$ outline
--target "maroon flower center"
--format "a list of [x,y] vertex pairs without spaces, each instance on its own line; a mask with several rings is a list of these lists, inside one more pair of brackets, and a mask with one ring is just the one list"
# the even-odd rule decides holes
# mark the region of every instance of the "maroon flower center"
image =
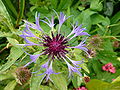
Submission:
[[57,34],[55,37],[52,33],[52,38],[48,36],[43,37],[44,41],[43,39],[43,46],[48,47],[42,51],[46,51],[45,52],[44,54],[48,54],[48,58],[49,57],[51,56],[53,60],[54,59],[56,55],[57,58],[61,58],[61,56],[65,56],[65,55],[68,51],[64,49],[69,45],[65,45],[67,44],[67,39],[63,38],[65,37],[60,34]]
[[55,41],[51,42],[49,48],[54,51],[59,51],[60,47],[61,44],[58,42],[53,42]]

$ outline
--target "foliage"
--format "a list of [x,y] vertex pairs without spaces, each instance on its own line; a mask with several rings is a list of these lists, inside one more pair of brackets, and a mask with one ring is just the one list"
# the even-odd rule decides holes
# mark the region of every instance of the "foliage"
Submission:
[[[70,90],[74,88],[77,88],[81,86],[85,86],[90,90],[120,90],[120,84],[119,86],[120,80],[120,51],[119,53],[120,46],[119,41],[120,43],[120,10],[119,3],[120,5],[120,0],[17,0],[0,0],[0,86],[1,90],[5,89],[6,90],[28,90],[26,89],[35,90],[40,90],[38,89],[47,90],[51,89],[56,90]],[[85,61],[82,65],[81,63],[82,69],[81,71],[83,75],[83,77],[78,77],[80,76],[75,75],[74,77],[68,78],[67,76],[68,74],[66,66],[61,63],[61,61],[55,62],[54,67],[56,67],[56,71],[61,72],[60,74],[56,75],[51,75],[51,80],[52,78],[53,82],[50,81],[46,82],[43,79],[44,75],[38,76],[37,75],[43,72],[45,71],[43,71],[37,72],[39,73],[32,74],[31,78],[27,83],[20,85],[19,86],[20,83],[15,75],[15,70],[19,67],[24,66],[28,61],[29,63],[30,59],[24,52],[21,47],[16,44],[23,43],[24,43],[23,39],[19,36],[24,28],[25,27],[23,21],[24,20],[28,20],[34,23],[34,16],[36,12],[40,12],[41,17],[39,18],[44,19],[44,16],[47,16],[49,18],[53,15],[55,15],[54,10],[59,13],[59,12],[63,12],[68,16],[72,15],[61,29],[62,29],[63,34],[68,34],[70,31],[70,23],[74,24],[77,20],[79,24],[83,24],[83,27],[86,27],[87,31],[91,36],[88,39],[87,48],[94,51],[95,55],[90,58],[88,58],[85,54],[80,52],[75,49],[73,50],[77,53],[70,52],[71,56],[76,60],[84,58],[86,60]],[[41,65],[46,62],[45,61],[46,57],[43,57],[45,56],[39,58],[35,64],[31,64],[28,68],[29,68],[31,72],[37,71],[40,69],[40,65]],[[102,66],[110,62],[111,62],[116,68],[116,73],[114,73],[106,72],[102,70]],[[24,48],[31,53],[33,53],[42,49],[43,48],[33,47],[27,47],[29,48]],[[97,36],[98,40],[95,44],[94,46],[91,42],[92,38],[94,38],[94,36]],[[41,22],[41,26],[47,32],[49,29],[49,27]],[[80,41],[81,41],[81,38],[77,38],[71,42],[75,45]],[[85,82],[83,78],[85,76],[89,76],[90,78],[90,82],[86,83]],[[114,42],[118,40],[118,47],[114,47]],[[38,32],[33,31],[33,32],[39,35]],[[57,68],[56,65],[60,65]],[[56,18],[56,23],[58,22]],[[112,79],[116,79],[114,80],[112,82]]]

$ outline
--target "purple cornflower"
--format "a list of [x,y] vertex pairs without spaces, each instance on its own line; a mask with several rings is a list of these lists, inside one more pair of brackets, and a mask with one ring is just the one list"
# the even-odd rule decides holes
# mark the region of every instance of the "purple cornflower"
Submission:
[[[22,30],[22,35],[20,35],[26,42],[26,44],[20,44],[18,45],[28,46],[32,46],[36,45],[42,47],[43,47],[42,53],[41,53],[34,55],[29,54],[25,51],[30,57],[31,61],[27,63],[24,67],[26,67],[30,64],[34,62],[35,63],[38,57],[42,55],[46,55],[48,56],[48,60],[45,64],[41,65],[41,69],[40,70],[44,68],[46,71],[39,75],[45,74],[46,80],[50,79],[50,75],[53,74],[58,74],[60,73],[55,73],[52,68],[52,63],[53,63],[55,59],[63,59],[66,63],[68,67],[69,72],[69,76],[71,76],[72,72],[76,72],[77,73],[81,76],[82,75],[79,70],[82,68],[78,65],[83,63],[83,60],[79,61],[75,61],[70,59],[66,54],[70,53],[69,52],[69,50],[67,49],[74,48],[80,49],[84,51],[88,54],[87,51],[89,50],[85,47],[86,45],[85,43],[86,39],[80,42],[80,44],[76,46],[70,46],[68,43],[69,41],[77,36],[81,36],[84,35],[88,36],[90,35],[86,32],[82,32],[87,29],[83,28],[82,29],[82,25],[78,26],[77,23],[73,28],[72,32],[67,36],[66,37],[61,34],[60,35],[60,31],[62,24],[70,17],[66,17],[61,11],[59,16],[58,14],[57,14],[59,21],[59,26],[57,32],[54,26],[54,16],[50,21],[46,16],[47,21],[41,20],[39,20],[40,14],[36,15],[38,14],[36,12],[35,20],[36,20],[35,24],[31,23],[27,21],[25,21],[26,28],[25,26],[25,28],[23,32]],[[43,21],[42,22],[47,24],[51,29],[50,35],[48,35],[44,32],[39,23],[39,21]],[[42,37],[39,37],[34,34],[33,33],[30,29],[32,29],[40,31]],[[30,38],[36,38],[37,41],[38,39],[38,43],[32,42]]]

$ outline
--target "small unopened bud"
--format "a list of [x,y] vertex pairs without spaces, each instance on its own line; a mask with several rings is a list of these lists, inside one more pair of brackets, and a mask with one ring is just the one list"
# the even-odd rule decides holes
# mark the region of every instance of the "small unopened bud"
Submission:
[[96,56],[96,51],[92,49],[88,49],[88,54],[89,54],[91,58]]
[[27,82],[30,78],[31,77],[31,73],[29,69],[25,67],[19,67],[21,68],[17,68],[16,72],[15,72],[18,80],[21,82],[19,83],[23,83],[22,84]]
[[83,78],[86,83],[90,81],[90,77],[87,76]]
[[91,37],[93,38],[90,39],[90,45],[95,48],[97,48],[95,49],[101,48],[102,44],[102,40],[99,35],[95,35]]
[[114,41],[113,44],[113,46],[117,48],[120,47],[120,42],[118,41]]

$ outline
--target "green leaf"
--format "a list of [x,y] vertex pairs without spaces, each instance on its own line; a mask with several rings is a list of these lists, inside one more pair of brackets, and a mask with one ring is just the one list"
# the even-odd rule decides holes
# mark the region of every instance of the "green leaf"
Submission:
[[8,69],[9,67],[10,69],[10,66],[14,64],[17,59],[23,54],[23,50],[21,48],[13,47],[12,47],[10,51],[10,55],[6,58],[8,59],[7,63],[5,63],[5,64],[1,66],[0,71],[1,72],[2,72]]
[[1,15],[8,21],[5,22],[6,24],[10,29],[10,30],[14,32],[13,24],[10,16],[5,6],[2,1],[3,0],[0,0],[0,15]]
[[57,9],[61,11],[62,9],[66,9],[69,5],[70,4],[70,0],[60,0],[60,4],[59,4]]
[[14,46],[15,47],[20,47],[20,46],[16,44],[20,44],[19,43],[16,39],[8,37],[7,38],[8,42]]
[[36,76],[39,74],[34,74],[33,76],[32,74],[30,86],[30,90],[39,90],[41,82],[42,82],[44,75]]
[[40,90],[58,90],[53,87],[51,87],[40,85]]
[[118,63],[117,58],[117,53],[113,51],[113,49],[112,42],[108,39],[106,39],[103,44],[103,50],[99,51],[98,50],[99,54],[98,53],[96,58],[101,61],[101,62],[105,64],[109,62],[110,62],[114,64]]
[[[110,62],[114,64],[118,63],[117,58],[116,54],[117,55],[115,52],[107,51],[100,51],[98,55],[97,54],[97,59],[100,59],[101,62],[105,64]],[[109,53],[108,54],[108,52],[109,52]]]
[[11,78],[13,76],[11,74],[7,73],[2,73],[4,74],[0,74],[0,81]]
[[116,35],[120,34],[120,22],[118,22],[116,26],[111,27],[111,32],[113,36]]
[[111,39],[106,39],[103,43],[103,49],[107,51],[112,51],[113,53],[113,49],[112,42],[109,40]]
[[51,4],[54,9],[56,9],[57,8],[58,0],[51,0]]
[[22,49],[21,48],[13,47],[12,47],[10,51],[10,55],[6,58],[9,60],[16,60],[24,53]]
[[97,73],[95,74],[99,74],[97,75],[101,74],[101,68],[102,70],[101,65],[97,60],[94,60],[93,65],[92,64],[93,70]]
[[96,79],[91,79],[90,82],[87,83],[86,86],[88,89],[89,90],[111,90],[109,89],[108,88],[110,84],[106,82],[101,81]]
[[120,82],[116,82],[111,84],[110,85],[108,89],[109,90],[120,90]]
[[82,13],[75,18],[74,23],[77,21],[79,21],[79,24],[83,24],[83,27],[86,27],[87,30],[90,30],[91,28],[92,23],[91,20],[91,15],[95,14],[96,13],[98,12],[92,11],[90,9],[86,9],[88,10],[82,11]]
[[67,90],[67,82],[63,75],[61,74],[53,74],[49,77],[53,80],[54,85],[56,86],[58,90]]
[[35,5],[39,2],[41,1],[37,0],[30,0],[30,4]]
[[17,12],[15,8],[11,2],[10,0],[5,1],[7,0],[2,0],[6,7],[6,9],[7,7],[9,11],[10,10],[17,18]]
[[[39,71],[38,73],[34,73],[34,74],[32,74],[31,80],[30,80],[30,90],[39,90],[40,89],[40,86],[44,78],[44,74],[39,76],[36,75],[42,74],[43,72],[42,70],[40,70],[40,67],[42,64],[45,63],[46,61],[43,62],[41,63],[41,60],[39,59],[37,60],[36,64],[34,65],[33,70],[32,72],[36,72]],[[39,70],[40,70],[40,71]]]
[[90,72],[87,67],[87,64],[84,63],[80,65],[84,71],[85,70],[87,73],[91,73]]
[[110,22],[109,18],[105,18],[105,17],[99,14],[93,14],[91,17],[92,24],[96,24],[101,23],[106,26],[110,24]]
[[102,4],[103,3],[98,0],[89,0],[91,1],[90,8],[91,9],[97,11],[101,11],[103,7]]
[[86,86],[88,89],[89,90],[120,90],[120,82],[110,83],[104,82],[100,80],[92,79],[91,78],[90,82],[87,83]]
[[113,79],[112,83],[120,82],[120,76],[119,76],[114,80]]
[[77,88],[81,85],[82,79],[81,80],[80,76],[74,76],[72,79],[73,86],[76,88]]
[[106,2],[106,11],[103,13],[109,16],[111,16],[113,12],[113,2]]
[[5,88],[3,89],[6,90],[14,90],[14,89],[16,85],[17,84],[15,80],[14,80],[10,82],[9,82]]
[[118,12],[111,18],[111,22],[112,24],[118,22],[120,18],[120,11]]
[[12,33],[11,33],[7,32],[9,33],[3,32],[0,31],[0,37],[8,37],[12,36]]

